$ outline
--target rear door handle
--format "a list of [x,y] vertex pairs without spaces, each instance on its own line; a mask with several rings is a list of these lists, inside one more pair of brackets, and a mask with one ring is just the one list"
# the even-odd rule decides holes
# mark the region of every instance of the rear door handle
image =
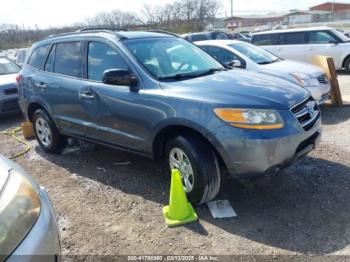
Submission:
[[43,90],[47,88],[47,84],[46,84],[42,82],[35,82],[35,84],[34,85],[39,88]]
[[84,90],[80,92],[80,94],[81,98],[88,99],[94,99],[95,97],[95,96],[92,90]]

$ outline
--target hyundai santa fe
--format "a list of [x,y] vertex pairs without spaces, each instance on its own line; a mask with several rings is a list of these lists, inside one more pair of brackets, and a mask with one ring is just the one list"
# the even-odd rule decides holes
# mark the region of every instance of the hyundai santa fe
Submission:
[[87,30],[50,37],[34,44],[18,77],[20,105],[25,117],[32,122],[38,142],[45,151],[52,153],[60,152],[68,136],[137,153],[155,159],[163,159],[167,168],[176,168],[180,170],[185,190],[192,204],[201,204],[214,198],[220,190],[221,177],[224,173],[239,177],[254,177],[274,173],[311,151],[319,141],[321,134],[319,107],[307,90],[285,80],[239,69],[227,70],[218,62],[198,47],[179,37],[167,33],[100,30]]

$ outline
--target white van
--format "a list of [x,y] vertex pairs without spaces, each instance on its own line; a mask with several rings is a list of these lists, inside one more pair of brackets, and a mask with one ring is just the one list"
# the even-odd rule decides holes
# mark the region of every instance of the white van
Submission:
[[350,73],[350,39],[338,30],[330,27],[311,27],[309,28],[304,28],[290,29],[267,31],[255,33],[252,38],[252,43],[261,46],[271,52],[282,58],[296,60],[304,62],[311,63],[313,55],[321,55],[333,57],[336,68],[339,69],[345,68]]

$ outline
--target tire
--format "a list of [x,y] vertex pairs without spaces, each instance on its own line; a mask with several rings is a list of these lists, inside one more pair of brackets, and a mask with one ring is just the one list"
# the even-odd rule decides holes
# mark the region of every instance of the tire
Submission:
[[[179,169],[182,176],[185,190],[189,201],[195,205],[199,205],[214,199],[220,190],[221,178],[220,170],[218,160],[215,153],[209,144],[204,141],[193,136],[177,136],[167,142],[165,149],[165,155],[164,164],[167,165],[169,173],[172,167],[171,156],[178,160],[181,154],[180,150],[184,153],[182,162],[185,163],[186,167],[181,169],[181,166]],[[182,170],[192,170],[192,175],[191,172],[185,172]],[[189,174],[185,180],[184,173]],[[191,168],[188,168],[188,162]]]
[[344,64],[344,68],[346,72],[346,73],[350,73],[350,57],[349,57],[345,60]]
[[40,145],[46,152],[51,153],[60,153],[64,146],[64,139],[59,133],[54,123],[46,111],[41,109],[37,109],[34,114],[32,123],[35,133],[37,140]]

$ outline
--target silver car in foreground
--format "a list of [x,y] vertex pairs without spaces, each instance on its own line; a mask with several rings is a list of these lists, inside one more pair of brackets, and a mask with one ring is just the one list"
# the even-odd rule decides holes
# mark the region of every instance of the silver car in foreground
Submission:
[[327,101],[330,97],[330,82],[327,78],[323,69],[313,65],[301,62],[290,60],[285,60],[278,57],[260,47],[245,42],[234,40],[210,40],[196,42],[194,43],[200,47],[223,64],[230,66],[237,67],[256,72],[281,78],[297,84],[309,90],[314,99],[318,102],[319,105]]
[[36,261],[60,261],[60,242],[58,228],[53,210],[48,196],[46,190],[38,185],[20,166],[0,155],[0,261],[23,261],[27,262]]

